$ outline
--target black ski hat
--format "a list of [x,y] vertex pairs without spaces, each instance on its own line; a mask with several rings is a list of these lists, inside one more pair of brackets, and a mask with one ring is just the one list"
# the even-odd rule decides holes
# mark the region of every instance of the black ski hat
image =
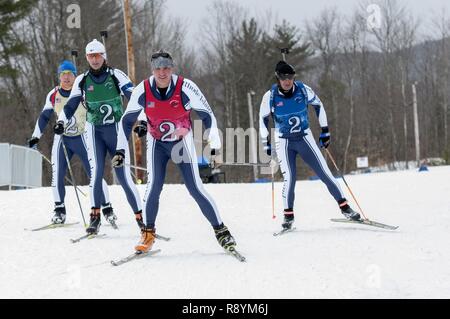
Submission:
[[296,74],[295,70],[293,66],[284,61],[279,61],[276,66],[275,71],[275,72],[277,75],[288,74]]

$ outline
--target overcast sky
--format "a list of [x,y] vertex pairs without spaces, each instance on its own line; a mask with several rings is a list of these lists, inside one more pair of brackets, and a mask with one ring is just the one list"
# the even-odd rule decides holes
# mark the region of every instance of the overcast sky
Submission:
[[[318,16],[321,10],[328,7],[337,7],[340,12],[346,14],[352,13],[353,9],[362,1],[358,0],[239,0],[238,3],[249,9],[251,14],[255,16],[260,16],[269,10],[273,10],[277,17],[278,21],[285,19],[289,22],[300,27],[304,27],[305,16],[313,18]],[[200,28],[202,19],[208,16],[207,7],[213,0],[166,0],[167,6],[171,15],[179,17],[189,22],[189,39],[194,37],[193,33],[197,32]],[[426,22],[439,12],[446,10],[450,15],[450,0],[400,0],[400,3],[405,4],[410,8],[416,17],[420,17]],[[422,29],[427,27],[425,25]]]

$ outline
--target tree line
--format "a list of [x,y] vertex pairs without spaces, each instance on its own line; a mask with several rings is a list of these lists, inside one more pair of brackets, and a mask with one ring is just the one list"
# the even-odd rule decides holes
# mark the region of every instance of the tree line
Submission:
[[[250,10],[236,2],[220,0],[211,2],[208,8],[209,16],[202,21],[201,27],[190,25],[181,19],[168,14],[165,0],[142,1],[132,1],[132,16],[137,83],[150,75],[150,54],[163,47],[173,54],[179,73],[195,81],[204,93],[215,113],[221,130],[250,127],[247,95],[252,91],[252,107],[255,115],[253,126],[257,128],[259,107],[263,95],[275,81],[274,74],[275,64],[281,59],[280,48],[289,48],[288,62],[296,67],[298,78],[311,86],[321,99],[326,109],[332,137],[331,149],[343,171],[348,172],[356,169],[356,157],[368,156],[371,165],[376,166],[415,159],[415,153],[412,102],[412,84],[416,83],[417,91],[421,148],[421,157],[442,157],[449,161],[449,46],[450,18],[443,12],[436,14],[429,20],[418,20],[402,1],[390,0],[370,1],[380,8],[380,22],[375,27],[368,24],[367,1],[355,6],[353,14],[343,15],[335,8],[326,8],[316,17],[300,16],[296,25],[284,20],[279,21],[270,11],[258,17],[252,15]],[[77,1],[70,0],[0,0],[0,101],[3,115],[0,119],[0,141],[23,145],[32,132],[48,91],[57,84],[56,67],[61,60],[70,58],[71,49],[77,49],[81,52],[78,64],[80,73],[88,68],[83,54],[86,43],[99,36],[99,30],[108,30],[107,49],[108,63],[126,72],[126,49],[121,0],[78,1],[81,12],[81,28],[69,28],[67,7]],[[226,169],[227,181],[251,181],[253,177],[251,168]],[[49,155],[53,135],[49,126],[39,145],[41,151]],[[168,182],[176,182],[181,178],[172,165],[169,169]],[[302,164],[298,177],[305,177],[311,174]],[[50,168],[45,166],[44,177],[47,185],[50,181]],[[186,32],[195,33],[194,43],[187,43]],[[87,183],[86,177],[77,172],[77,179],[82,183]],[[312,120],[313,132],[318,133],[317,121]],[[309,117],[315,118],[313,111]]]

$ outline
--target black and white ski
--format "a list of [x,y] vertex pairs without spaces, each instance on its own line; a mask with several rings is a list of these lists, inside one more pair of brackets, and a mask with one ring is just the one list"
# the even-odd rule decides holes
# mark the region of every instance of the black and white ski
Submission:
[[245,262],[246,260],[246,258],[241,254],[233,247],[231,247],[227,249],[224,250],[232,256],[234,257],[241,262]]
[[171,239],[170,237],[166,237],[161,235],[155,234],[155,238],[161,240],[166,241],[170,241]]
[[145,257],[154,255],[162,251],[160,250],[162,249],[159,249],[155,250],[151,250],[148,252],[144,253],[140,252],[136,252],[126,257],[119,260],[113,261],[115,260],[111,260],[111,264],[114,266],[119,266],[128,262]]
[[73,243],[77,243],[81,241],[82,240],[86,239],[101,238],[106,236],[106,234],[87,234],[75,239],[71,239],[69,240]]
[[359,224],[376,227],[379,228],[391,230],[395,230],[399,228],[399,226],[393,226],[377,222],[366,219],[364,219],[360,221],[356,221],[343,218],[341,219],[331,219],[332,222],[345,223]]
[[58,228],[69,227],[74,225],[79,224],[79,222],[76,222],[72,223],[56,224],[54,223],[50,224],[40,227],[32,229],[25,228],[24,230],[27,231],[38,231],[52,229]]
[[281,231],[277,232],[274,233],[273,236],[280,236],[293,231],[297,229],[294,226],[293,228],[287,229],[282,229]]
[[112,227],[113,229],[118,230],[119,229],[115,221],[113,219],[112,221],[108,221],[108,222]]

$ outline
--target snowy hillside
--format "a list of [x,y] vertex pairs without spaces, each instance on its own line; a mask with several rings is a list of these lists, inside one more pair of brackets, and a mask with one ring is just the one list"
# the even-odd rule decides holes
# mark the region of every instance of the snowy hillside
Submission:
[[[157,241],[155,247],[163,249],[159,255],[142,259],[117,267],[110,266],[110,260],[128,255],[139,238],[138,230],[121,188],[116,186],[110,188],[113,206],[118,217],[119,230],[114,230],[103,222],[101,230],[108,236],[73,244],[68,239],[83,235],[82,224],[67,228],[33,232],[23,230],[49,223],[52,208],[50,188],[0,193],[0,298],[92,298],[366,298],[450,298],[450,167],[432,167],[428,173],[412,171],[354,176],[346,177],[367,215],[373,220],[401,226],[396,232],[362,226],[331,223],[329,219],[341,216],[332,198],[320,181],[301,181],[297,183],[296,222],[297,231],[278,238],[273,237],[281,222],[281,184],[276,184],[276,204],[278,217],[274,222],[271,217],[271,184],[251,184],[206,185],[207,190],[215,198],[223,219],[238,242],[238,248],[247,258],[247,263],[242,263],[224,254],[216,241],[212,230],[183,185],[166,185],[161,196],[160,213],[157,222],[157,232],[173,239],[169,242]],[[68,222],[81,220],[73,188],[67,187]],[[88,199],[81,197],[86,218],[89,206]],[[145,186],[139,186],[143,196]]]

